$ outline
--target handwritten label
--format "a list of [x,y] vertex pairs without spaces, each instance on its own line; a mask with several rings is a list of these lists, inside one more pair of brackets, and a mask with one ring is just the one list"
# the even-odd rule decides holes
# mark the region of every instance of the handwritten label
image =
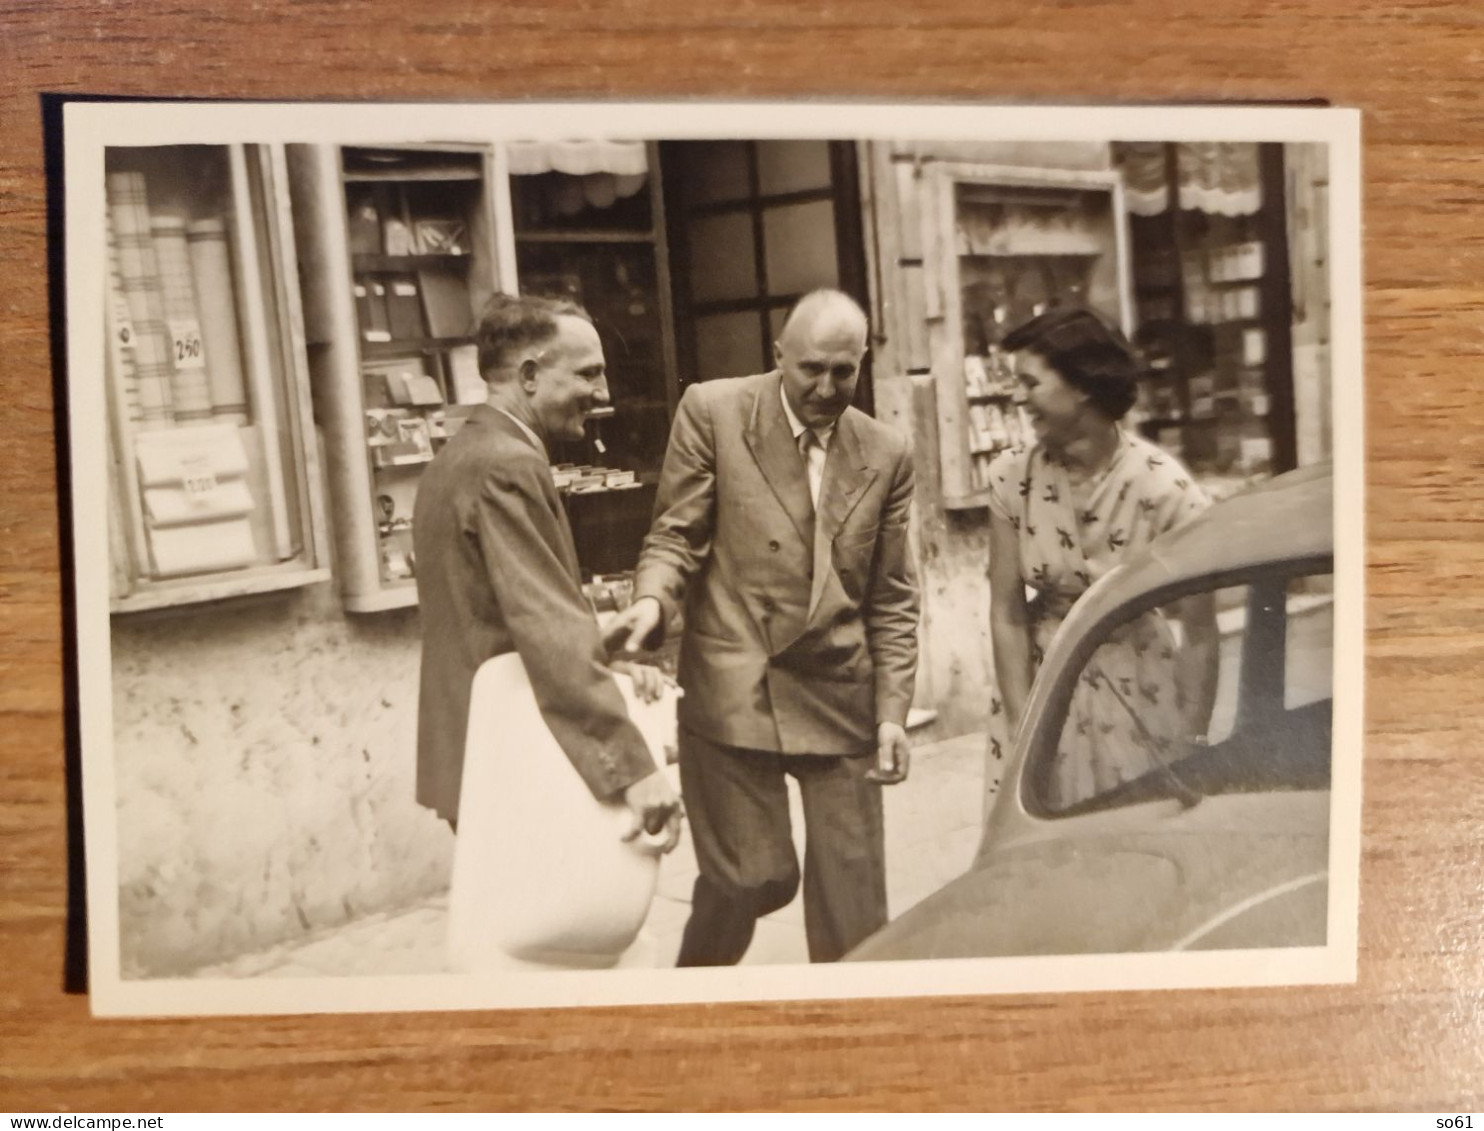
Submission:
[[207,504],[218,489],[218,482],[211,468],[210,460],[204,456],[189,456],[182,459],[180,464],[183,488],[189,502],[198,506]]
[[198,322],[194,320],[170,320],[169,327],[172,339],[172,357],[176,370],[204,368],[204,354],[201,331]]

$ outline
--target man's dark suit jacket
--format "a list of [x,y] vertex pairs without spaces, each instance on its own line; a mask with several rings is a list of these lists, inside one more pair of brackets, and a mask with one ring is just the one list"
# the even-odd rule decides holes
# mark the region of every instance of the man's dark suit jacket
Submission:
[[607,669],[597,623],[581,592],[579,568],[568,522],[553,484],[547,457],[509,416],[482,404],[430,465],[420,480],[414,515],[414,545],[423,639],[418,734],[417,799],[447,819],[457,819],[471,686],[477,667],[493,656],[517,651],[526,666],[542,715],[560,745],[595,796],[606,799],[653,772],[656,766]]
[[811,501],[805,463],[791,434],[780,398],[780,373],[705,382],[687,389],[678,408],[659,488],[655,521],[643,547],[634,595],[657,597],[669,615],[683,598],[685,627],[679,663],[681,725],[722,745],[800,754],[862,754],[875,749],[878,722],[904,723],[912,699],[917,653],[918,594],[908,548],[908,519],[913,487],[911,453],[903,436],[851,407],[839,418],[829,447],[817,517]]

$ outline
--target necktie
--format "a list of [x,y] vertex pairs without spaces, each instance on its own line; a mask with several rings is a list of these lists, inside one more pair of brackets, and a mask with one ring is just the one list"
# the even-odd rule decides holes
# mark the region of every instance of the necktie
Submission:
[[827,453],[816,433],[806,427],[798,439],[799,449],[805,461],[811,499],[817,510]]

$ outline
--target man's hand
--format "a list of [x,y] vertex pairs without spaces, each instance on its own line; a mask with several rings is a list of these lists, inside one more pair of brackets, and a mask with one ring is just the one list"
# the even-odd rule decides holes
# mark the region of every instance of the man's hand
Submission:
[[640,597],[610,620],[603,631],[603,645],[610,654],[621,649],[629,654],[640,651],[651,634],[660,626],[663,616],[663,610],[658,599],[651,597]]
[[657,770],[648,776],[632,784],[623,791],[623,800],[633,814],[633,826],[622,837],[624,842],[633,841],[643,834],[657,835],[663,831],[666,837],[660,846],[661,852],[668,853],[678,845],[684,813],[680,798],[671,786],[663,771]]
[[905,727],[895,723],[885,722],[878,725],[877,766],[865,773],[866,780],[885,785],[898,784],[908,777],[910,759],[910,745]]
[[636,696],[644,703],[652,703],[658,701],[663,696],[667,680],[665,676],[659,669],[649,665],[623,660],[616,660],[609,663],[610,670],[616,673],[626,674],[630,679]]

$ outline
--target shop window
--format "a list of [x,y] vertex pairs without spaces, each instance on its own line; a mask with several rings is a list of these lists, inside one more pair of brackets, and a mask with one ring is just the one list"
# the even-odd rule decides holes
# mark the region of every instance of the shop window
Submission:
[[502,282],[491,202],[492,151],[484,146],[353,147],[294,145],[287,149],[317,415],[325,431],[337,550],[337,572],[346,609],[371,613],[416,603],[416,564],[412,541],[412,518],[418,482],[427,465],[488,393],[478,369],[472,334],[477,313]]
[[495,291],[571,298],[589,311],[604,346],[612,404],[591,421],[586,441],[552,445],[553,476],[568,510],[582,568],[589,577],[621,573],[633,566],[648,520],[674,398],[674,353],[659,171],[650,143],[557,141],[381,147],[290,146],[289,159],[302,266],[317,412],[326,429],[342,587],[347,610],[367,613],[413,605],[417,599],[412,520],[419,481],[427,465],[487,395],[472,335],[481,311]]
[[[582,305],[592,317],[604,348],[611,405],[607,415],[593,422],[586,442],[558,445],[552,454],[557,463],[586,469],[589,480],[602,470],[604,483],[592,483],[581,493],[606,496],[568,505],[579,542],[585,538],[582,528],[602,526],[617,538],[620,525],[595,513],[617,507],[627,513],[645,513],[667,444],[671,404],[673,344],[669,304],[668,252],[663,225],[655,220],[663,211],[661,173],[654,146],[643,143],[572,142],[513,146],[509,161],[517,280],[520,293],[567,296]],[[616,558],[637,560],[638,539],[622,534],[624,549]],[[610,566],[616,555],[599,554]]]
[[942,319],[933,326],[941,469],[945,508],[982,508],[988,500],[988,467],[998,452],[1021,441],[1026,429],[1016,403],[1013,364],[998,344],[1011,329],[1055,304],[1089,306],[1113,324],[1126,327],[1130,319],[1124,221],[1117,175],[1110,172],[1036,174],[984,165],[944,163],[928,167],[923,214],[924,264],[933,291],[942,298]]
[[115,612],[138,611],[305,585],[327,578],[304,348],[293,332],[299,318],[294,241],[285,201],[282,151],[262,146],[110,147],[105,156],[107,248],[107,377],[110,406],[112,605]]
[[1114,148],[1126,182],[1138,328],[1136,341],[1147,357],[1150,373],[1130,420],[1144,435],[1180,457],[1214,498],[1224,497],[1297,464],[1294,414],[1293,305],[1286,224],[1285,160],[1282,145],[1249,143],[1126,143]]

